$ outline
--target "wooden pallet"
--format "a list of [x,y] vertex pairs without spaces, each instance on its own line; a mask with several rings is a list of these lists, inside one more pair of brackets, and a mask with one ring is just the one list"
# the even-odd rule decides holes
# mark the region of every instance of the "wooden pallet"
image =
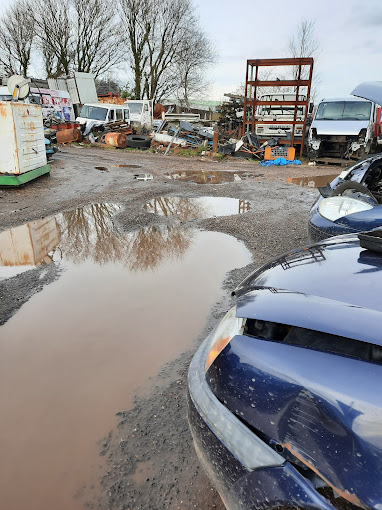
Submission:
[[355,163],[355,161],[353,160],[338,158],[319,158],[315,160],[315,161],[317,165],[336,166],[345,167]]

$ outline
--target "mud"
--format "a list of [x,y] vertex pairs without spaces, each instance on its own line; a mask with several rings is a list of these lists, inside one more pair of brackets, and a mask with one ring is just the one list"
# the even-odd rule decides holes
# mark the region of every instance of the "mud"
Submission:
[[[16,276],[3,275],[0,285],[1,406],[2,509],[11,510],[64,508],[70,510],[85,508],[113,509],[132,508],[223,508],[221,501],[198,463],[187,424],[186,409],[186,371],[193,352],[231,304],[230,291],[252,270],[267,259],[306,243],[307,214],[318,191],[287,184],[286,178],[318,175],[317,168],[302,167],[264,170],[254,163],[240,160],[218,163],[200,158],[193,160],[139,153],[67,147],[64,152],[56,154],[50,177],[41,178],[20,189],[0,190],[0,230],[4,231],[51,216],[55,217],[60,236],[59,243],[44,257],[32,260],[27,269]],[[192,220],[181,223],[176,217],[149,214],[143,207],[156,197],[222,198],[249,201],[252,209],[244,214]],[[180,170],[183,165],[186,169],[263,172],[263,177],[216,186],[169,180],[165,173]],[[100,245],[96,243],[95,227],[84,229],[83,217],[98,215],[97,206],[117,207],[100,230],[105,239]],[[141,165],[143,172],[154,174],[154,181],[134,181],[132,169],[113,166],[119,164]],[[183,252],[175,231],[194,236],[193,240]],[[148,250],[142,240],[150,237],[156,239],[154,250]],[[246,251],[232,236],[246,245],[254,260],[250,263]],[[109,173],[96,170],[95,165],[107,166]],[[189,277],[181,275],[188,259]],[[172,270],[179,267],[173,287]],[[172,318],[164,320],[164,307]],[[68,235],[70,227],[78,232]],[[136,349],[138,358],[130,357]],[[229,270],[242,264],[246,267]]]

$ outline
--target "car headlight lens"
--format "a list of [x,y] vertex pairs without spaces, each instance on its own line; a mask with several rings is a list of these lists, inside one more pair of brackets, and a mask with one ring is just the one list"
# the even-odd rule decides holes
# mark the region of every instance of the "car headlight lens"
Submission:
[[197,410],[212,431],[241,463],[250,471],[261,467],[282,465],[286,460],[259,438],[216,398],[206,380],[206,371],[208,367],[234,336],[241,333],[246,319],[236,319],[236,307],[232,307],[224,317],[214,332],[207,337],[195,354],[190,364],[188,376],[188,385],[190,397]]
[[245,319],[236,317],[236,306],[230,309],[218,325],[211,339],[210,344],[206,358],[206,363],[205,368],[206,372],[218,356],[234,336],[237,335],[242,334],[245,322]]
[[373,206],[363,201],[348,197],[341,196],[337,196],[324,199],[320,202],[318,210],[321,215],[325,218],[331,221],[335,221],[338,219],[351,214],[364,211],[369,210],[373,208]]

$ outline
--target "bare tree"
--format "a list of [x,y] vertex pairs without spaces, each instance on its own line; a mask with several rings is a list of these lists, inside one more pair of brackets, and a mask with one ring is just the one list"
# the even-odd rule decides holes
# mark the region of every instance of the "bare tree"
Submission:
[[176,80],[171,80],[171,70],[175,70],[182,57],[181,47],[184,40],[190,30],[197,26],[197,20],[194,14],[194,8],[191,0],[162,0],[151,14],[152,18],[150,34],[147,41],[148,56],[145,74],[145,93],[147,97],[154,98],[160,100],[164,95],[169,93],[169,84],[173,82],[175,87]]
[[30,15],[30,9],[24,0],[19,0],[6,10],[0,21],[0,63],[7,74],[19,74],[27,76],[31,58],[31,53],[34,37],[34,25],[32,17]]
[[[288,52],[290,57],[297,58],[305,58],[312,57],[315,59],[314,70],[311,94],[313,98],[317,95],[320,80],[317,67],[317,60],[321,51],[320,44],[316,34],[315,21],[304,19],[299,24],[294,35],[290,37],[288,44]],[[302,66],[301,73],[301,79],[308,79],[308,66]],[[294,79],[297,79],[299,70],[296,66],[293,71]]]
[[115,3],[111,0],[71,0],[69,4],[73,13],[72,36],[74,51],[73,63],[75,71],[86,72],[92,72],[96,77],[107,72],[112,68],[121,63],[124,58],[121,41],[121,34],[116,21],[116,16]]
[[[67,5],[60,0],[34,0],[31,12],[34,18],[38,43],[43,55],[44,59],[45,68],[48,73],[48,77],[57,77],[61,75],[69,75],[72,68],[74,54],[72,32],[71,28],[72,22],[70,14]],[[54,61],[54,68],[52,64]]]
[[120,0],[120,4],[121,18],[125,29],[128,49],[128,60],[134,76],[134,85],[133,94],[136,100],[143,98],[143,90],[144,70],[148,59],[147,46],[148,39],[151,33],[152,27],[152,13],[154,8],[154,4],[152,0]]
[[216,61],[217,55],[213,45],[204,33],[199,29],[195,28],[186,35],[180,48],[180,57],[177,62],[176,73],[179,79],[177,96],[186,106],[189,110],[190,106],[189,99],[202,94],[208,86],[208,84],[205,79],[205,73],[207,66],[211,65]]
[[111,68],[122,62],[124,58],[120,43],[120,33],[117,27],[114,3],[110,0],[71,0],[67,3],[63,3],[59,0],[34,0],[33,8],[39,46],[43,54],[45,66],[48,76],[70,75],[71,71],[91,72],[96,76],[104,74]]

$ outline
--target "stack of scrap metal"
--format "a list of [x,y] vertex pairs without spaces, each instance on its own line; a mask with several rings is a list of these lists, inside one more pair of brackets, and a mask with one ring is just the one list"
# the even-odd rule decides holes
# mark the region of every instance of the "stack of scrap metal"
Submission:
[[177,130],[169,126],[168,133],[169,135],[176,136],[176,138],[181,139],[185,141],[191,146],[199,146],[204,144],[207,146],[212,146],[213,134],[213,130],[200,126],[189,123],[190,122],[181,121]]

